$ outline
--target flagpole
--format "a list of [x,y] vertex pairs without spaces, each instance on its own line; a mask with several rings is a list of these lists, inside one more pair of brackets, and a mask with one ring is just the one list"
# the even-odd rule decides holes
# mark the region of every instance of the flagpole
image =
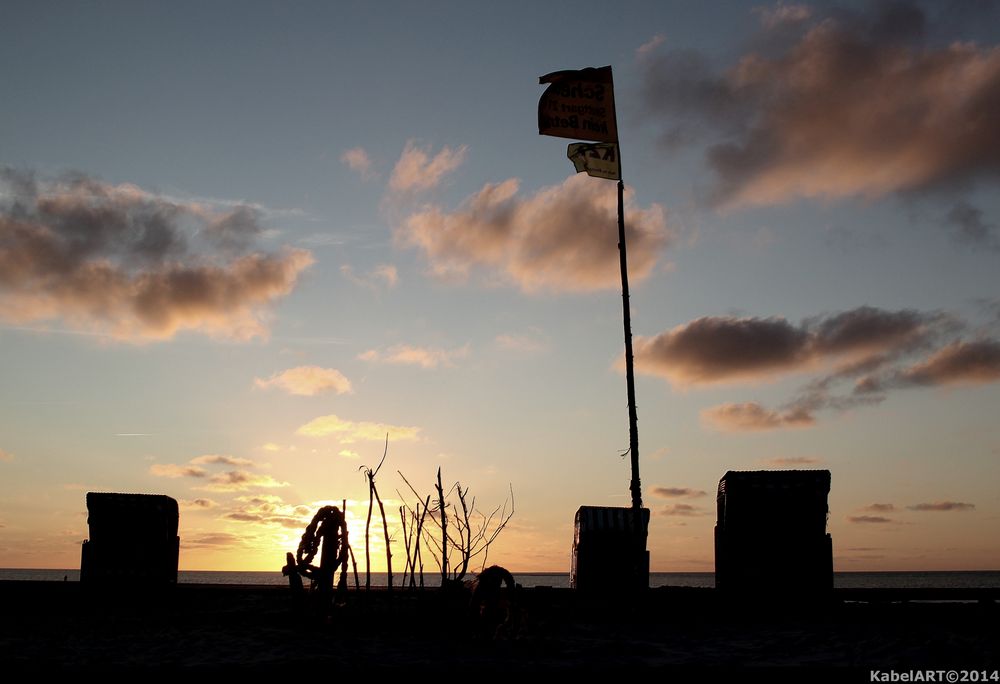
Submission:
[[642,509],[641,482],[639,472],[639,458],[636,403],[635,398],[634,369],[627,262],[624,214],[624,180],[618,179],[618,242],[622,288],[626,375],[629,418],[629,449],[631,465],[631,476],[630,489],[633,509]]
[[617,534],[601,533],[603,543],[588,542],[580,547],[580,539],[591,534],[580,522],[603,507],[581,507],[577,512],[571,584],[575,587],[587,586],[599,572],[602,582],[607,581],[606,553],[619,554],[618,547],[609,545],[612,540],[628,540],[629,546],[634,545],[635,556],[625,553],[621,579],[634,588],[649,588],[649,553],[647,549],[649,510],[643,508],[640,477],[637,421],[624,211],[624,183],[622,179],[618,130],[615,109],[611,66],[573,71],[552,72],[539,78],[539,83],[548,85],[538,104],[539,134],[588,141],[569,145],[567,155],[578,172],[586,171],[590,176],[618,181],[618,242],[621,278],[627,390],[629,417],[629,449],[631,468],[631,509],[615,508],[624,515],[614,517],[618,523],[610,523]]

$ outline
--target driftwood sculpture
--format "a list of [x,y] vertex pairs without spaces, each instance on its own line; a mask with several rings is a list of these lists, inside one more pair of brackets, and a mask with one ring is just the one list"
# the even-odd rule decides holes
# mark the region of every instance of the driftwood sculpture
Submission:
[[[286,553],[286,565],[281,572],[288,577],[293,594],[300,596],[304,593],[301,577],[307,577],[311,582],[312,591],[316,592],[319,605],[324,606],[329,604],[333,595],[333,579],[338,567],[342,568],[338,589],[346,589],[347,562],[351,552],[349,542],[346,518],[339,508],[334,506],[321,507],[303,533],[295,558],[291,553]],[[318,567],[312,564],[318,552],[320,556],[320,563]]]

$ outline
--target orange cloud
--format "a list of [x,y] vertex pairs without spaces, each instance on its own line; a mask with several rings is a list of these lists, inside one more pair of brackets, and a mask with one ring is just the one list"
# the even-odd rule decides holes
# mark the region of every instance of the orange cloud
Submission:
[[747,431],[761,431],[789,427],[807,427],[815,423],[814,417],[805,412],[797,411],[781,412],[768,409],[755,402],[728,403],[703,410],[701,416],[704,421],[717,429],[728,432]]
[[9,462],[14,460],[14,455],[0,448],[0,462]]
[[150,474],[158,477],[177,478],[185,477],[200,478],[206,477],[208,473],[205,469],[197,466],[188,466],[173,464],[152,464],[149,470]]
[[192,500],[183,500],[179,501],[180,508],[195,510],[204,510],[214,508],[218,506],[217,502],[207,498],[199,498]]
[[293,529],[304,529],[311,519],[311,511],[309,507],[302,505],[293,505],[284,503],[279,496],[266,496],[248,497],[244,496],[236,498],[240,503],[222,516],[223,519],[238,522],[271,525],[278,525]]
[[256,386],[263,389],[277,387],[293,395],[306,396],[313,396],[332,391],[338,394],[352,393],[352,386],[349,380],[336,369],[313,366],[300,366],[276,373],[266,380],[258,378],[254,381]]
[[543,352],[549,347],[541,334],[536,331],[532,334],[524,334],[506,333],[495,336],[495,342],[498,347],[504,350],[530,354]]
[[636,336],[634,344],[637,372],[663,377],[678,385],[690,385],[765,378],[801,369],[819,362],[838,358],[865,359],[877,354],[895,354],[909,349],[926,340],[943,320],[941,316],[908,310],[888,311],[865,306],[832,315],[810,319],[797,326],[780,317],[765,318],[703,317],[652,337]]
[[663,34],[658,33],[653,36],[647,41],[638,47],[635,52],[638,58],[643,58],[652,53],[665,42],[666,38]]
[[[617,244],[617,193],[614,185],[580,175],[570,177],[560,185],[541,189],[530,197],[518,196],[519,181],[512,178],[498,184],[488,184],[452,212],[430,205],[410,215],[396,233],[397,241],[423,251],[435,276],[452,279],[466,279],[475,268],[486,268],[526,292],[549,291],[587,291],[621,287]],[[669,243],[663,207],[653,203],[647,210],[634,207],[633,193],[626,193],[626,223],[630,276],[635,282],[645,279],[652,271],[660,251]]]
[[775,204],[797,197],[879,196],[992,175],[1000,169],[1000,132],[993,122],[1000,120],[1000,48],[955,41],[944,47],[929,47],[923,38],[927,18],[917,5],[897,2],[871,4],[861,11],[814,17],[791,6],[761,14],[767,30],[758,41],[768,48],[747,53],[720,74],[701,55],[677,52],[650,61],[645,78],[645,103],[650,115],[666,123],[665,138],[676,143],[707,133],[713,141],[706,158],[718,177],[714,200],[726,205]]
[[334,436],[342,443],[351,443],[359,441],[385,441],[387,433],[390,441],[418,441],[421,428],[389,425],[389,424],[366,422],[355,422],[342,419],[332,414],[318,417],[298,428],[296,434],[312,437]]
[[659,515],[670,516],[676,516],[689,517],[705,515],[705,512],[694,506],[687,504],[681,504],[679,503],[666,506],[659,510]]
[[900,379],[904,384],[923,385],[973,384],[1000,381],[1000,342],[993,340],[980,340],[972,342],[957,342],[941,349],[923,362],[913,366],[903,372]]
[[183,535],[181,543],[181,548],[186,549],[214,549],[222,547],[238,547],[246,545],[246,539],[242,536],[229,533],[204,533],[192,535]]
[[882,516],[875,516],[862,515],[858,516],[848,516],[847,520],[852,523],[859,524],[883,524],[896,522],[893,519]]
[[361,360],[371,362],[401,365],[416,365],[426,369],[435,368],[440,366],[451,367],[455,366],[454,360],[467,357],[469,353],[468,346],[450,350],[428,347],[420,347],[400,344],[383,351],[372,349],[362,353],[357,357]]
[[[662,377],[678,386],[694,386],[725,382],[769,380],[798,370],[824,371],[805,385],[792,400],[773,410],[754,402],[728,403],[703,410],[704,423],[725,431],[765,430],[812,425],[819,410],[843,411],[884,401],[889,390],[930,386],[989,383],[1000,380],[1000,341],[985,337],[974,341],[957,340],[942,346],[944,340],[965,329],[966,324],[945,312],[889,311],[866,306],[847,311],[808,318],[796,326],[783,318],[703,317],[651,337],[636,336],[634,345],[637,372]],[[835,393],[836,385],[850,379],[854,385],[851,393]],[[918,353],[928,355],[920,362],[907,361]]]
[[780,457],[768,459],[764,462],[770,465],[781,467],[782,466],[789,466],[812,465],[818,464],[822,462],[820,458],[796,456],[797,457]]
[[399,278],[397,269],[394,265],[388,264],[379,264],[370,272],[366,275],[360,276],[355,274],[353,267],[348,264],[345,264],[340,267],[341,274],[348,280],[356,285],[377,291],[380,285],[390,289],[398,283]]
[[210,491],[224,492],[243,491],[254,488],[274,488],[290,486],[288,482],[281,482],[268,475],[252,473],[245,471],[228,471],[211,476],[208,484],[200,488]]
[[255,464],[248,459],[226,455],[212,454],[201,455],[190,460],[190,463],[196,465],[229,465],[239,467],[251,467]]
[[928,511],[937,512],[960,511],[975,510],[975,505],[970,503],[946,501],[939,501],[931,503],[920,503],[907,507],[911,510],[924,512]]
[[679,326],[654,337],[637,336],[633,342],[637,372],[664,377],[680,385],[708,383],[729,380],[763,377],[776,371],[785,372],[801,367],[810,361],[808,333],[794,326],[782,318],[753,318],[705,317]]
[[695,498],[705,496],[706,492],[703,490],[699,490],[683,487],[654,487],[652,493],[655,495],[668,498],[677,497]]
[[357,172],[363,180],[369,180],[378,177],[373,168],[373,163],[365,149],[361,147],[356,147],[345,151],[340,157],[340,161],[345,164],[353,171]]
[[422,147],[412,140],[408,140],[400,157],[396,164],[389,181],[390,189],[396,191],[426,191],[438,186],[445,176],[457,169],[464,161],[468,147],[463,145],[455,149],[445,146],[432,158],[429,147]]
[[[259,210],[245,205],[217,212],[197,203],[184,203],[152,194],[128,184],[113,186],[78,174],[55,181],[39,180],[29,174],[0,169],[0,200],[0,319],[18,323],[61,319],[77,329],[105,334],[129,342],[171,338],[181,331],[194,331],[216,337],[244,340],[267,335],[266,317],[270,304],[292,291],[301,272],[313,262],[310,252],[288,248],[273,255],[249,250],[262,231]],[[189,236],[188,225],[199,229]]]

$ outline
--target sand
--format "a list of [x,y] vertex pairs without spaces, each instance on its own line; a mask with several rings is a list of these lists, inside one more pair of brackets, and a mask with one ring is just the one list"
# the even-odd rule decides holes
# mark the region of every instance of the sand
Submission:
[[372,669],[487,674],[577,670],[581,671],[657,669],[692,673],[710,669],[721,673],[749,668],[772,679],[832,674],[847,681],[869,681],[869,670],[944,668],[992,671],[1000,667],[1000,612],[996,603],[854,602],[847,593],[820,604],[732,606],[710,589],[653,588],[636,600],[586,596],[563,589],[523,589],[515,599],[517,620],[496,639],[477,638],[467,612],[467,597],[442,595],[439,591],[351,593],[330,618],[295,611],[288,588],[184,584],[153,596],[134,590],[94,594],[78,583],[0,582],[3,619],[0,628],[0,658],[6,670],[175,669],[194,672],[237,668],[281,672],[355,672]]

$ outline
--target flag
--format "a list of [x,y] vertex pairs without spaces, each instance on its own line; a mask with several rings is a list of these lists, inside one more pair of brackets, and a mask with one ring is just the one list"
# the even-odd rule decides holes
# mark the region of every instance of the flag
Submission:
[[558,71],[540,77],[539,84],[549,84],[539,100],[538,114],[539,134],[583,140],[614,143],[618,141],[613,89],[612,68],[607,66],[573,71]]
[[577,173],[586,172],[589,176],[614,180],[621,180],[621,173],[617,143],[570,143],[567,150],[567,157],[574,163]]

